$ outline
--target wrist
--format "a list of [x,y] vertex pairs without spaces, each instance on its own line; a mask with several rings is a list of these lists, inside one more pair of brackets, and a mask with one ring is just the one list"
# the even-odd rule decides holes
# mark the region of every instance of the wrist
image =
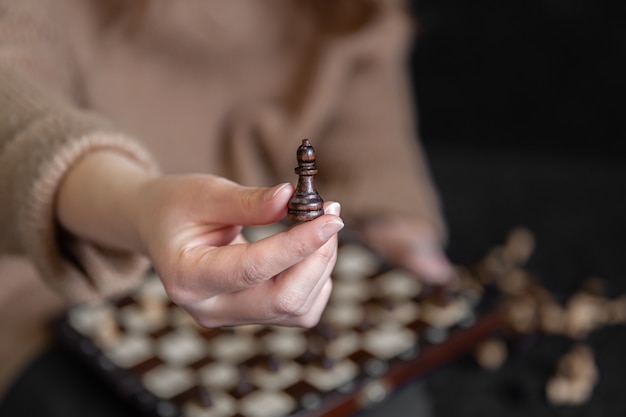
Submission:
[[148,171],[129,157],[116,151],[103,150],[91,153],[82,158],[66,175],[59,188],[56,204],[56,215],[61,226],[76,236],[109,248],[144,253],[144,246],[141,240],[138,223],[141,215],[140,191],[145,184],[155,177],[154,173]]

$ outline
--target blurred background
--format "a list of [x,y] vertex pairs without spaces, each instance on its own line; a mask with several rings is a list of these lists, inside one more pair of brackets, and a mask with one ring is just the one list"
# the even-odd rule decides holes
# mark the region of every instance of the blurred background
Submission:
[[603,155],[613,155],[626,132],[626,120],[623,113],[626,96],[626,81],[624,75],[626,56],[626,3],[609,0],[513,0],[502,2],[482,0],[467,2],[456,0],[412,0],[412,8],[420,24],[419,40],[412,60],[421,110],[421,128],[426,144],[435,144],[442,141],[462,145],[491,146],[522,149]]
[[[514,227],[523,224],[535,234],[537,246],[528,266],[563,301],[589,277],[604,278],[609,297],[626,293],[626,165],[621,145],[626,135],[626,2],[615,0],[410,0],[410,5],[419,25],[419,36],[409,60],[421,137],[441,199],[449,229],[448,254],[455,263],[469,263],[481,257]],[[493,372],[480,369],[469,356],[431,375],[418,388],[430,396],[421,405],[436,417],[509,416],[625,416],[626,412],[623,378],[626,371],[626,328],[619,326],[595,331],[587,340],[595,354],[601,377],[590,401],[575,407],[555,407],[547,403],[544,393],[545,382],[554,372],[558,358],[572,346],[573,340],[552,336],[535,338],[508,358],[503,367]],[[89,381],[84,370],[72,365],[72,359],[58,347],[43,357],[23,380],[33,384],[47,385],[46,375],[67,375],[57,380],[56,389],[75,391],[81,404],[60,404],[69,416],[80,407],[90,409],[90,415],[119,415],[125,406],[111,398],[101,397],[106,388],[97,381],[77,387],[72,381]],[[29,400],[27,383],[16,393]],[[397,415],[382,407],[381,415]]]
[[[522,224],[534,232],[538,244],[528,266],[563,301],[589,277],[604,278],[608,297],[626,293],[626,165],[621,145],[626,137],[626,2],[606,0],[513,0],[505,1],[421,0],[410,3],[419,24],[419,37],[410,60],[421,136],[440,193],[449,227],[448,253],[454,262],[472,262],[497,242],[501,242],[512,227]],[[616,416],[626,415],[623,381],[626,370],[626,330],[619,326],[595,331],[587,340],[594,350],[601,377],[590,401],[577,407],[553,407],[546,402],[544,391],[546,379],[554,373],[556,361],[574,341],[552,336],[538,338],[511,357],[499,371],[480,371],[471,360],[463,360],[433,375],[427,382],[435,416],[533,415]]]
[[[565,253],[550,264],[555,273],[616,276],[623,274],[622,254],[626,244],[624,152],[620,147],[626,134],[626,3],[607,0],[513,0],[505,2],[445,0],[414,0],[411,4],[420,28],[411,63],[421,138],[430,158],[434,177],[439,186],[450,225],[452,253],[474,252],[473,246],[487,244],[497,238],[495,224],[528,222],[538,235],[539,246],[552,245],[551,250],[568,251],[568,265],[554,265],[564,261]],[[561,242],[552,242],[557,232]]]

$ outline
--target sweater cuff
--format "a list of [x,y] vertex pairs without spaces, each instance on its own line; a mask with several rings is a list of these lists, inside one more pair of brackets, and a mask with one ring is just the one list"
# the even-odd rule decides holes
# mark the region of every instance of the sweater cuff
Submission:
[[117,295],[128,291],[138,284],[146,272],[149,266],[148,260],[133,253],[102,248],[64,232],[57,222],[55,212],[55,202],[60,183],[69,171],[81,158],[90,153],[101,150],[115,151],[125,155],[149,171],[157,171],[157,165],[143,147],[124,135],[108,132],[93,132],[65,142],[58,150],[52,158],[47,159],[38,171],[27,200],[27,208],[19,224],[26,225],[22,232],[24,249],[28,253],[43,277],[49,285],[71,301],[84,301]]

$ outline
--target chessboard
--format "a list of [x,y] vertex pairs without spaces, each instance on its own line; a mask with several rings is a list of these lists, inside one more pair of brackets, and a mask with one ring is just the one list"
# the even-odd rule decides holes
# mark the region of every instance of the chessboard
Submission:
[[310,329],[260,325],[250,325],[211,329],[199,327],[186,312],[169,300],[157,276],[153,274],[133,293],[115,300],[75,305],[53,323],[54,330],[63,343],[83,359],[123,397],[145,416],[166,417],[218,417],[347,416],[383,400],[398,388],[443,366],[493,334],[501,326],[501,316],[489,305],[486,287],[465,268],[461,268],[454,286],[443,288],[426,286],[406,271],[386,264],[373,252],[355,241],[341,243],[333,276],[333,292],[319,324]]

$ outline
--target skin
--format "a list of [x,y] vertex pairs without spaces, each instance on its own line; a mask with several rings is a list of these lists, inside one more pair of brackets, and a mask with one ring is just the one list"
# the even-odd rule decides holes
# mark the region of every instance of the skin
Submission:
[[330,202],[325,205],[325,215],[254,243],[246,242],[241,234],[242,226],[268,224],[285,217],[287,203],[294,191],[291,184],[281,184],[271,188],[251,188],[211,175],[192,175],[170,176],[149,174],[126,157],[113,152],[101,151],[86,156],[69,172],[60,187],[56,206],[58,220],[63,227],[77,236],[114,249],[135,251],[150,258],[172,300],[191,313],[200,324],[209,327],[250,323],[265,323],[309,327],[317,324],[332,290],[330,275],[337,256],[337,232],[343,228],[339,204]]
[[[111,151],[98,151],[86,156],[71,169],[61,184],[56,204],[56,212],[60,225],[76,236],[113,249],[131,251],[147,256],[158,273],[170,298],[186,310],[203,326],[210,327],[251,323],[261,323],[308,327],[317,324],[329,298],[332,288],[331,273],[337,257],[337,233],[344,227],[338,202],[326,202],[324,216],[253,243],[247,242],[241,234],[243,226],[270,224],[285,217],[287,204],[294,191],[292,184],[280,184],[271,188],[245,187],[223,178],[209,175],[161,175],[149,173],[125,156]],[[451,266],[443,254],[437,235],[427,222],[410,218],[388,217],[364,225],[363,236],[370,245],[390,260],[406,267],[427,283],[446,283],[451,275]]]
[[433,225],[422,219],[418,218],[395,216],[387,216],[363,224],[361,228],[362,235],[367,244],[395,265],[400,265],[412,272],[424,282],[432,284],[445,284],[449,282],[453,274],[451,265],[442,249],[441,237]]

